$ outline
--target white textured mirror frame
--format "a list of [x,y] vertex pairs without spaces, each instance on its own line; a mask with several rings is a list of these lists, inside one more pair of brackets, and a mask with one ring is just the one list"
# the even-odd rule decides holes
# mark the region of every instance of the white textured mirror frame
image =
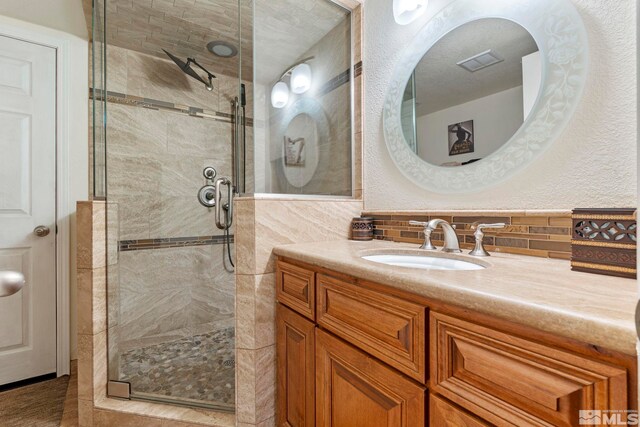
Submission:
[[[383,125],[386,144],[395,164],[406,177],[423,188],[440,193],[462,193],[475,191],[498,184],[520,171],[548,148],[559,135],[572,116],[580,100],[586,80],[588,65],[588,44],[586,30],[581,18],[570,0],[456,0],[440,11],[422,28],[409,46],[402,52],[386,97],[383,114]],[[522,126],[507,143],[498,150],[480,161],[461,167],[441,167],[430,164],[418,157],[406,143],[401,124],[401,106],[406,85],[415,67],[430,48],[447,33],[466,23],[483,18],[504,18],[515,22],[527,29],[539,46],[542,65],[542,82],[538,98],[532,111]]]

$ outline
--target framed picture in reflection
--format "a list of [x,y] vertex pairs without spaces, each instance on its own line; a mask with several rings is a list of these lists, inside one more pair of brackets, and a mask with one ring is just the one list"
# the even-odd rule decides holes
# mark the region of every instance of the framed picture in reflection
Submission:
[[296,166],[300,167],[305,165],[304,151],[305,143],[305,138],[301,138],[303,137],[293,139],[286,136],[284,138],[285,166]]
[[452,124],[448,126],[448,138],[449,156],[452,156],[474,152],[474,131],[473,120],[469,120],[463,122]]

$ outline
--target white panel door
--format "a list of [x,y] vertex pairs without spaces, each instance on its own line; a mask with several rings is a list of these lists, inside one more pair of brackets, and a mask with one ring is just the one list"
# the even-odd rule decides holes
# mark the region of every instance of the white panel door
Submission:
[[[24,274],[26,281],[24,288],[12,296],[0,298],[0,385],[42,375],[56,372],[56,256],[55,252],[56,150],[56,55],[55,49],[7,37],[0,36],[0,270],[18,271]],[[33,233],[37,226],[49,227],[51,233],[40,238]]]

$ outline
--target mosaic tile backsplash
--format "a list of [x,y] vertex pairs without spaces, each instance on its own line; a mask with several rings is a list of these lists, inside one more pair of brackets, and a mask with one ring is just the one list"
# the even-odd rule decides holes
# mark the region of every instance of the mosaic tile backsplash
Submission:
[[[486,249],[491,252],[502,252],[549,258],[571,260],[571,234],[572,220],[570,211],[400,211],[366,211],[361,215],[374,218],[374,239],[420,244],[424,241],[422,227],[409,225],[409,220],[426,221],[437,218],[444,219],[456,226],[461,248],[472,250],[475,240],[471,227],[474,222],[491,223],[505,223],[506,227],[502,229],[486,229],[484,241]],[[443,245],[443,236],[440,228],[432,234],[432,242],[439,247]]]

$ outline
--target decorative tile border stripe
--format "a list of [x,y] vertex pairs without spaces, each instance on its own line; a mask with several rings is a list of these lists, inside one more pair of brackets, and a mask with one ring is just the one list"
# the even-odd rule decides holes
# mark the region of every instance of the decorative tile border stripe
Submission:
[[[199,118],[211,119],[227,123],[233,123],[233,117],[231,114],[204,109],[180,104],[176,104],[150,98],[146,98],[109,91],[107,91],[107,102],[150,109],[167,111]],[[99,100],[104,100],[103,90],[90,88],[90,100],[95,97]],[[247,126],[253,126],[254,122],[252,118],[247,118]]]
[[[167,102],[150,98],[145,98],[107,90],[106,94],[107,102],[150,109],[167,111],[194,117],[210,119],[228,123],[233,123],[233,117],[231,114],[209,110],[201,108]],[[350,70],[347,69],[323,85],[318,92],[319,97],[327,94],[350,81]],[[104,100],[104,90],[91,88],[89,95],[90,99]],[[359,77],[362,73],[362,60],[354,66],[354,77]],[[247,126],[254,126],[254,120],[251,118],[247,118]]]
[[[321,87],[318,91],[318,96],[323,96],[327,94],[350,81],[350,70],[348,69],[346,70],[330,80]],[[354,79],[362,74],[362,61],[354,66]]]
[[[426,221],[436,218],[442,218],[455,225],[461,248],[471,250],[474,246],[475,240],[471,226],[474,222],[507,224],[504,229],[485,229],[484,245],[489,251],[510,253],[567,260],[571,260],[571,235],[572,225],[571,212],[535,213],[537,212],[492,211],[482,212],[458,211],[439,213],[426,211],[418,212],[363,212],[363,216],[372,217],[374,221],[374,239],[420,244],[424,241],[423,228],[409,225],[409,220]],[[443,235],[440,228],[432,234],[432,241],[438,246],[443,246]]]
[[362,75],[363,67],[363,62],[361,61],[354,65],[354,78],[356,78]]
[[[214,236],[205,236],[189,237],[167,238],[149,239],[133,240],[122,240],[118,242],[119,249],[121,252],[130,251],[155,249],[174,248],[195,246],[218,245],[223,244],[225,240],[224,235],[218,235]],[[230,242],[234,243],[234,236],[230,234]]]

